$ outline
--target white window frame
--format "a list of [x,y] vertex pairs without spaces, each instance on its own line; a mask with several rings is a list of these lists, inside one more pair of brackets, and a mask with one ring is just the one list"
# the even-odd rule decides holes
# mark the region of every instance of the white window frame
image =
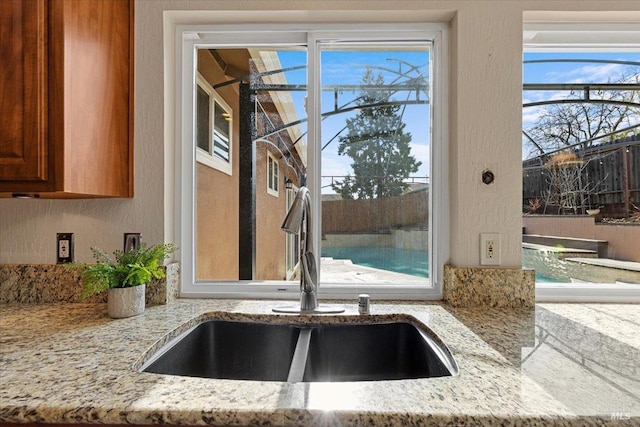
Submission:
[[[196,161],[231,176],[233,174],[232,167],[233,137],[233,111],[220,95],[214,90],[209,82],[197,71],[196,80],[197,86],[204,90],[209,97],[209,129],[211,140],[211,152],[208,152],[196,145]],[[215,154],[215,148],[214,143],[216,130],[215,127],[215,106],[217,103],[225,113],[229,115],[229,125],[228,146],[229,152],[228,161]]]
[[[545,22],[523,22],[523,52],[601,52],[606,50],[632,52],[640,52],[640,31],[636,24],[623,23],[591,22]],[[557,283],[535,282],[535,296],[536,302],[568,302],[585,303],[590,302],[613,303],[640,303],[640,285],[631,284],[593,283],[586,284],[570,283]]]
[[[430,266],[430,287],[405,284],[384,285],[380,284],[350,285],[321,283],[318,294],[321,299],[354,299],[361,293],[368,293],[375,299],[442,300],[443,276],[444,265],[449,259],[449,189],[448,165],[449,161],[448,111],[449,25],[440,23],[392,24],[306,24],[304,33],[298,24],[255,23],[231,25],[223,23],[206,25],[180,24],[172,28],[173,46],[168,49],[175,61],[175,120],[169,128],[174,131],[175,145],[174,170],[177,180],[173,207],[175,214],[174,240],[181,249],[178,255],[181,266],[181,297],[188,297],[299,299],[299,283],[284,281],[238,281],[228,282],[196,281],[194,238],[195,215],[194,172],[194,79],[196,50],[200,47],[239,47],[249,45],[307,45],[309,70],[315,70],[318,62],[318,43],[322,41],[346,39],[350,41],[427,41],[433,44],[430,52],[433,66],[431,70],[431,179],[429,228],[430,232],[429,262]],[[308,158],[309,175],[307,185],[312,193],[312,206],[321,206],[320,181],[320,157],[311,149]],[[311,89],[307,102],[309,138],[319,141],[320,123],[320,97]],[[308,72],[308,87],[320,87],[318,72]],[[321,227],[319,215],[314,215],[313,230],[317,236]],[[266,13],[263,18],[272,22],[277,16]],[[316,241],[313,253],[319,254],[320,242]]]
[[[266,190],[268,194],[275,197],[279,197],[279,162],[271,152],[267,148],[266,165]],[[275,167],[270,168],[270,161]],[[275,188],[273,188],[272,184],[275,184]]]

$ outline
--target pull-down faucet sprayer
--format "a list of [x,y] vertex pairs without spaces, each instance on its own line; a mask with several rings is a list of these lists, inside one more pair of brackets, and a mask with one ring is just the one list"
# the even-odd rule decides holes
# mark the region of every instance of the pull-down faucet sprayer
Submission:
[[313,251],[313,241],[311,211],[311,197],[307,186],[302,186],[297,191],[293,201],[283,221],[281,229],[287,233],[299,235],[299,254],[298,254],[300,273],[300,306],[289,306],[274,308],[273,311],[277,312],[310,314],[317,313],[339,313],[344,311],[343,307],[329,306],[320,306],[317,299],[318,283],[318,274],[316,260]]

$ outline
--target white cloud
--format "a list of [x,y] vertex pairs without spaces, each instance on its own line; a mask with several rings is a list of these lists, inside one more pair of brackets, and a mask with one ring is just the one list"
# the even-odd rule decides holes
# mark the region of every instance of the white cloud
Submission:
[[589,64],[564,72],[549,72],[545,75],[556,82],[570,83],[597,82],[601,83],[612,82],[619,80],[623,74],[624,70],[629,67],[622,64]]
[[[582,77],[589,78],[593,81],[602,82],[615,81],[619,80],[622,75],[624,67],[622,64],[606,64],[602,65],[587,65],[576,70],[578,75],[582,74]],[[573,82],[580,82],[584,79],[577,79]]]
[[529,108],[523,110],[523,117],[522,115],[523,127],[527,128],[536,123],[544,111],[544,107],[533,107]]
[[422,162],[422,164],[419,169],[414,175],[417,176],[429,176],[430,166],[430,149],[428,143],[411,143],[411,154],[418,160]]

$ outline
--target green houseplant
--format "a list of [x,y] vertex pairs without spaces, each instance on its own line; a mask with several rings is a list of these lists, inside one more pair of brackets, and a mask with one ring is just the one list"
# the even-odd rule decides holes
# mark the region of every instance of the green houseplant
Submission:
[[109,315],[115,318],[128,317],[142,313],[144,309],[145,288],[147,283],[154,279],[165,278],[165,273],[163,266],[164,260],[178,249],[173,243],[149,246],[142,244],[137,248],[126,251],[115,251],[112,257],[100,248],[95,247],[91,248],[96,264],[73,264],[69,267],[79,270],[83,287],[81,295],[84,298],[108,290],[108,307]]

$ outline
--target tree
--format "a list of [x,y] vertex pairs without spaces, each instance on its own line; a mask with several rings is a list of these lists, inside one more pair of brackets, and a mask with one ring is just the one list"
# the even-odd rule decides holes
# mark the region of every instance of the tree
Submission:
[[586,210],[591,208],[589,199],[591,195],[600,189],[606,178],[598,182],[592,182],[588,179],[587,168],[590,160],[583,160],[572,151],[567,151],[553,154],[545,165],[545,173],[548,185],[548,189],[545,195],[545,210],[551,206],[557,206],[557,214],[567,213],[576,215],[579,214],[584,214]]
[[[585,103],[576,98],[575,103],[552,104],[543,108],[535,124],[523,133],[528,143],[529,155],[541,158],[544,163],[544,172],[548,187],[544,195],[546,212],[548,207],[554,206],[558,209],[557,213],[584,214],[585,210],[590,208],[592,195],[607,190],[605,183],[607,175],[597,183],[588,175],[588,165],[592,156],[585,156],[585,149],[607,142],[623,138],[633,131],[626,129],[640,122],[640,91],[617,91],[601,90],[589,93],[589,100],[617,101],[620,103]],[[636,70],[618,79],[617,83],[632,83],[637,85],[640,81],[640,72]],[[637,105],[622,104],[622,102],[633,103]]]
[[[577,98],[575,103],[563,104],[551,104],[541,109],[540,114],[535,124],[525,132],[525,136],[528,140],[530,155],[544,155],[546,152],[574,145],[580,150],[600,143],[625,137],[625,132],[615,132],[640,122],[640,109],[636,106],[601,103],[581,103]],[[599,99],[609,101],[620,101],[640,103],[640,91],[601,91],[591,92],[590,99]],[[622,75],[616,83],[640,83],[640,72],[635,70],[629,75]],[[598,137],[611,134],[607,139]]]
[[368,199],[388,197],[400,195],[409,186],[404,182],[411,174],[416,172],[422,163],[412,156],[410,144],[412,136],[404,131],[405,127],[400,111],[400,105],[389,105],[391,93],[384,89],[384,78],[380,72],[376,77],[368,67],[362,78],[363,89],[356,103],[362,107],[355,117],[347,119],[346,124],[347,134],[339,138],[338,154],[352,157],[353,175],[349,174],[341,183],[332,184],[332,188],[345,199]]

